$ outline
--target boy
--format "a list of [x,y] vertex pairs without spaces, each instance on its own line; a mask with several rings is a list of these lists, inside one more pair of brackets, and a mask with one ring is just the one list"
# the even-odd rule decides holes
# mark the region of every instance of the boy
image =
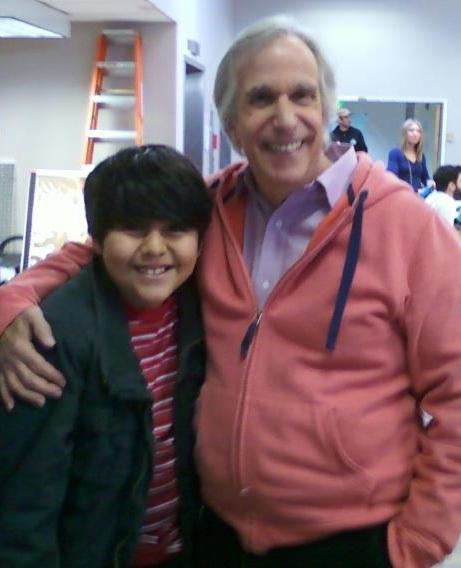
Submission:
[[68,387],[62,399],[38,409],[22,404],[13,414],[0,409],[0,428],[9,438],[0,440],[0,565],[12,568],[32,568],[187,567],[194,566],[194,531],[199,502],[192,460],[193,435],[192,426],[193,407],[203,378],[205,353],[199,308],[191,276],[199,253],[201,240],[210,218],[211,202],[202,177],[186,157],[163,145],[150,145],[125,149],[100,163],[86,178],[84,193],[88,227],[97,254],[92,263],[67,284],[48,297],[42,305],[57,340],[56,347],[43,355],[66,376]]

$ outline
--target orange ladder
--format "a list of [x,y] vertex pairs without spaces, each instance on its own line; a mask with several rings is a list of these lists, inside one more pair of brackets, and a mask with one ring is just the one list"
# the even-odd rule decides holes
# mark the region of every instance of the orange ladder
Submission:
[[95,158],[95,143],[105,142],[106,154],[100,152],[97,161],[99,161],[120,147],[134,144],[140,146],[143,142],[143,110],[142,95],[143,69],[142,40],[139,32],[129,29],[103,30],[97,41],[96,58],[90,87],[89,106],[84,148],[83,165],[93,165]]

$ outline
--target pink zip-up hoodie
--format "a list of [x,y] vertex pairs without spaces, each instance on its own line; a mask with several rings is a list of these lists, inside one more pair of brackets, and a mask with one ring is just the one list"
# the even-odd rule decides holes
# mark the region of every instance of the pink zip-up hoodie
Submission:
[[[207,377],[197,408],[198,444],[196,454],[205,502],[236,529],[245,547],[254,552],[311,541],[340,531],[375,525],[391,519],[388,532],[389,550],[394,568],[426,568],[438,562],[454,547],[461,525],[461,248],[456,234],[409,187],[361,153],[349,195],[344,196],[317,229],[304,255],[279,281],[260,314],[242,252],[245,195],[233,195],[238,170],[231,168],[223,174],[217,191],[215,213],[202,252],[200,278],[209,355]],[[422,409],[433,417],[427,428],[419,418]]]

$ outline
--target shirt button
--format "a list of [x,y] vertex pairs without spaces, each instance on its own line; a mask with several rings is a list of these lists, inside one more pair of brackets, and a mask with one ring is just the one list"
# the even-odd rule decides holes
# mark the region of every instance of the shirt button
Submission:
[[283,221],[281,220],[277,220],[275,224],[276,229],[280,230],[283,226]]
[[241,489],[240,494],[239,492],[240,497],[245,497],[250,491],[250,487],[245,487]]
[[270,287],[270,282],[266,280],[262,284],[263,289],[266,290]]

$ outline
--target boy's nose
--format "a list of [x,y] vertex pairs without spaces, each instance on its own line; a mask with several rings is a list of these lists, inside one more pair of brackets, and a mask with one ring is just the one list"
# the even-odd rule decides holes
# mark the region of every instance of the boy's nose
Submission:
[[166,247],[165,238],[159,230],[154,229],[147,234],[144,238],[142,244],[142,252],[146,254],[151,254],[156,256],[161,255],[166,251]]

